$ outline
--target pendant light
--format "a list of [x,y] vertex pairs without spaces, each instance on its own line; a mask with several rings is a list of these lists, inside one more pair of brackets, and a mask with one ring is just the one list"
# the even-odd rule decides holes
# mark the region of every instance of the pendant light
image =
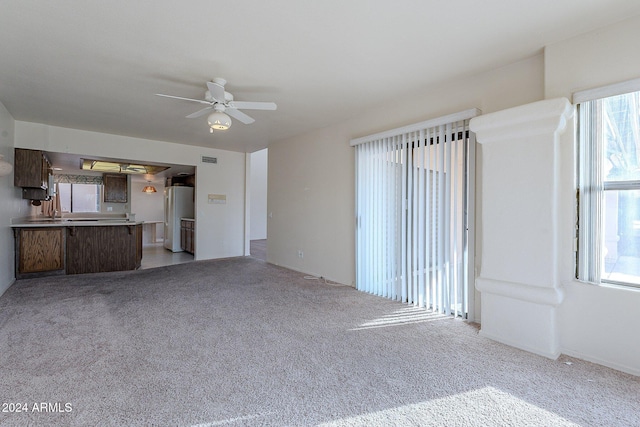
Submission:
[[153,185],[152,186],[150,181],[148,181],[148,184],[150,185],[145,186],[142,190],[142,192],[147,193],[155,193],[157,192],[156,188]]

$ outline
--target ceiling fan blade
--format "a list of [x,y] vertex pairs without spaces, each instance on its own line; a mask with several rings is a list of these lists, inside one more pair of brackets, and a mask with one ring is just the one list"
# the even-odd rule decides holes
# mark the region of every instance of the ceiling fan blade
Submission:
[[186,118],[194,118],[202,116],[209,112],[212,108],[210,105],[209,107],[205,107],[205,108],[195,112],[191,114],[186,116]]
[[161,94],[155,94],[155,95],[168,98],[184,100],[188,101],[201,103],[210,105],[211,103],[207,101],[187,98],[169,95]]
[[244,113],[234,108],[227,108],[225,111],[228,115],[236,119],[245,124],[250,124],[254,122],[256,120]]
[[207,82],[207,86],[211,95],[215,101],[222,103],[225,103],[225,93],[224,86],[214,82]]
[[242,109],[265,110],[277,110],[277,105],[272,102],[260,102],[238,101],[231,101],[228,105],[232,108]]

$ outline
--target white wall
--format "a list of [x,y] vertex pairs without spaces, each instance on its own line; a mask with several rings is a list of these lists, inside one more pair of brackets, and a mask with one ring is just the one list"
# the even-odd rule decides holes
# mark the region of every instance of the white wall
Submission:
[[[268,219],[268,261],[310,274],[319,275],[341,283],[353,285],[355,280],[354,211],[355,185],[354,150],[349,145],[350,139],[475,107],[490,112],[542,99],[543,95],[543,56],[539,55],[529,59],[462,80],[449,82],[409,94],[399,95],[395,102],[359,113],[351,120],[270,145],[269,150],[269,168],[268,211],[274,215]],[[303,250],[304,258],[298,258],[298,250]]]
[[[0,177],[0,218],[0,295],[5,292],[13,282],[15,278],[14,238],[10,223],[11,218],[25,215],[29,208],[27,202],[21,199],[21,192],[19,188],[13,186],[13,172],[9,175]],[[14,120],[1,102],[0,104],[0,154],[4,156],[4,160],[13,165],[14,161],[14,128],[15,124]]]
[[[573,132],[567,132],[562,136],[561,147],[562,164],[561,177],[561,219],[559,240],[561,247],[561,274],[566,295],[559,314],[560,338],[563,353],[599,363],[640,375],[640,337],[638,316],[640,304],[640,290],[582,284],[574,280],[575,256],[572,248],[575,218],[575,164],[574,160],[575,140]],[[571,100],[572,93],[578,90],[593,88],[640,77],[640,56],[635,54],[640,33],[640,16],[623,22],[549,46],[545,49],[545,91],[547,98],[562,96]],[[572,121],[569,125],[569,129],[576,124]]]
[[[22,148],[41,149],[46,151],[129,159],[136,161],[145,161],[196,166],[196,260],[240,256],[244,254],[245,167],[245,154],[214,149],[79,130],[51,126],[40,124],[15,121],[15,146]],[[208,194],[226,194],[226,204],[208,204]],[[201,155],[217,157],[217,164],[201,163]]]
[[544,100],[473,118],[470,125],[483,149],[482,178],[483,219],[480,225],[483,237],[480,243],[482,250],[482,261],[475,287],[481,292],[482,306],[482,327],[480,333],[495,340],[551,358],[557,358],[560,354],[557,314],[563,295],[558,274],[558,196],[559,178],[557,173],[560,163],[558,156],[559,133],[566,129],[566,121],[574,109],[564,97],[551,100]]
[[[129,179],[130,189],[130,193],[131,213],[134,213],[136,221],[143,221],[147,222],[156,221],[160,221],[161,223],[143,225],[143,244],[149,244],[156,243],[164,237],[164,179],[161,178],[154,181],[137,181],[133,179]],[[153,185],[157,191],[156,193],[145,193],[141,190],[148,185]],[[156,242],[153,241],[153,230],[155,227],[155,234]]]
[[268,175],[267,171],[268,159],[268,149],[264,149],[250,154],[250,161],[251,165],[250,176],[250,240],[267,239],[267,189]]
[[[164,182],[161,180],[151,181],[150,184],[146,181],[137,181],[131,180],[131,213],[135,213],[137,221],[164,221]],[[156,193],[145,193],[141,190],[148,185],[153,185],[157,191]]]
[[[269,184],[267,204],[269,215],[268,222],[267,261],[310,274],[324,277],[341,283],[354,284],[354,230],[353,226],[354,210],[354,154],[348,143],[350,136],[344,125],[315,132],[287,141],[270,146],[268,164]],[[298,250],[303,252],[303,258],[298,258]]]

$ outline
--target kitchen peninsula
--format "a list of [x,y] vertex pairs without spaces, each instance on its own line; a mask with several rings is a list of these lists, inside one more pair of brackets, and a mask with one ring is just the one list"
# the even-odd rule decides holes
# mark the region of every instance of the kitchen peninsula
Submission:
[[77,274],[129,270],[140,268],[142,257],[142,222],[137,222],[127,214],[116,214],[108,215],[103,214],[94,216],[88,215],[57,218],[38,217],[18,218],[11,220],[15,238],[16,279],[61,274]]

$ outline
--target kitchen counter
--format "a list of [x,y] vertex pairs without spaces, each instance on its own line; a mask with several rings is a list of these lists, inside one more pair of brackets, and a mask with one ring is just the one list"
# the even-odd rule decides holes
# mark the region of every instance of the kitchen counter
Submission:
[[66,213],[61,217],[51,218],[43,216],[37,216],[17,218],[11,218],[11,228],[40,227],[80,226],[106,226],[129,225],[135,225],[142,224],[142,221],[135,221],[135,214],[120,214],[98,213],[72,214]]
[[123,217],[89,218],[58,218],[54,219],[29,217],[13,219],[11,226],[14,230],[15,244],[16,279],[56,274],[75,274],[129,270],[140,268],[142,256],[142,222]]
[[44,227],[64,227],[87,226],[107,226],[130,225],[134,225],[143,224],[143,221],[139,221],[122,219],[84,219],[86,220],[78,219],[34,219],[30,220],[20,221],[9,225],[13,228]]

